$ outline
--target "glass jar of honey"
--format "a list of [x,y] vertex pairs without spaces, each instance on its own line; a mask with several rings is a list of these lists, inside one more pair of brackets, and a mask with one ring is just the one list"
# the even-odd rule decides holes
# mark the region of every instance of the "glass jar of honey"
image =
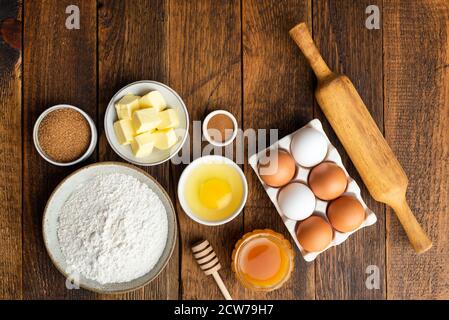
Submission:
[[262,230],[255,230],[244,235],[236,244],[232,254],[232,269],[235,273],[238,280],[247,288],[254,291],[271,291],[279,288],[289,279],[294,267],[294,253],[292,249],[291,243],[280,234],[268,229]]

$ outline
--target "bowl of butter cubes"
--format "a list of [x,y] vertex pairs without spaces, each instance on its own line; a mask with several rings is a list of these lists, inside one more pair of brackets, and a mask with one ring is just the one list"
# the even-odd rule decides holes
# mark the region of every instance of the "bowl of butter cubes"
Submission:
[[144,80],[132,83],[119,90],[111,99],[106,110],[104,122],[106,137],[112,149],[123,159],[136,165],[149,166],[157,165],[169,160],[178,153],[187,139],[189,126],[189,117],[187,109],[183,101],[175,91],[164,84],[154,81]]

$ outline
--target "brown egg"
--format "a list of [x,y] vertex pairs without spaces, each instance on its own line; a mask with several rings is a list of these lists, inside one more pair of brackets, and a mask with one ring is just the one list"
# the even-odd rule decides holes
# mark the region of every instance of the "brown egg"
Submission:
[[272,152],[259,162],[259,174],[262,180],[268,185],[272,187],[280,187],[285,185],[292,180],[296,172],[296,165],[294,160],[292,156],[286,152],[282,150],[277,150]]
[[326,201],[335,199],[344,193],[346,189],[347,185],[347,180],[344,170],[334,163],[330,162],[323,162],[312,169],[309,175],[308,180],[310,187],[313,192],[318,198]]
[[341,232],[348,232],[352,231],[356,229],[361,225],[365,218],[365,211],[363,207],[359,201],[355,198],[351,196],[341,196],[330,203],[327,209],[327,215],[330,222],[335,229]]
[[318,216],[310,216],[310,217],[300,222],[297,228],[296,234],[298,241],[303,248],[305,250],[309,252],[318,252],[323,250],[329,245],[333,238],[333,232],[332,228],[326,220]]

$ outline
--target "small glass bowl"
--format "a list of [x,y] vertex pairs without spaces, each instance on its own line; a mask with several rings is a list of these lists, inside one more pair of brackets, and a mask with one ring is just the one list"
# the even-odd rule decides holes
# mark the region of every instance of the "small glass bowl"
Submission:
[[[266,292],[278,289],[289,279],[294,268],[294,255],[295,255],[290,242],[281,234],[275,232],[269,229],[257,229],[244,235],[236,244],[232,254],[232,270],[236,275],[237,279],[247,288],[253,291],[257,291]],[[285,252],[288,258],[288,270],[282,278],[276,283],[274,283],[270,286],[259,286],[247,280],[244,275],[240,267],[240,256],[242,249],[252,241],[260,238],[265,238],[275,243],[279,248]]]

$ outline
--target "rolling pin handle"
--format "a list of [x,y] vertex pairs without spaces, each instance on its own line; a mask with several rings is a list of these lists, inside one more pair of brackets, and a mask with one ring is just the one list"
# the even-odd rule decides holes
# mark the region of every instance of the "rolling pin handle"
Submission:
[[292,28],[289,32],[290,35],[299,47],[308,61],[317,77],[318,81],[322,82],[327,78],[333,75],[333,72],[331,71],[319,52],[319,51],[314,42],[305,22],[299,24]]
[[407,235],[409,240],[413,247],[415,251],[419,254],[424,253],[432,247],[432,242],[425,233],[416,219],[413,213],[409,207],[406,200],[404,196],[399,202],[395,204],[391,204],[391,206],[395,212]]

